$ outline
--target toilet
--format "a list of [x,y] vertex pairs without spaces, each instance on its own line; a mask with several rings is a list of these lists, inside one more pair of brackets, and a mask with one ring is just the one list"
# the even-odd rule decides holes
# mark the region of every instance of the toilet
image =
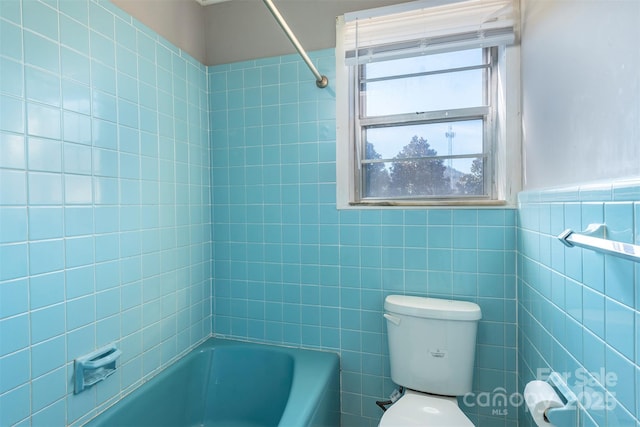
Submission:
[[384,412],[378,427],[409,427],[413,426],[452,427],[473,427],[473,423],[468,419],[459,407],[456,397],[471,392],[472,386],[477,327],[481,314],[480,306],[470,302],[399,295],[388,295],[385,300],[384,307],[387,323],[391,378],[394,382],[406,389],[405,394]]

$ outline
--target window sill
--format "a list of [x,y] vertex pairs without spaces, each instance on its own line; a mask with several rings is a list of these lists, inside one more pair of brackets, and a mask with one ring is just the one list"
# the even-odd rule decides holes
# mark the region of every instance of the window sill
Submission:
[[377,201],[351,202],[346,206],[338,206],[338,209],[354,209],[377,208],[421,208],[440,207],[445,208],[496,207],[513,208],[504,200],[418,200],[413,201]]

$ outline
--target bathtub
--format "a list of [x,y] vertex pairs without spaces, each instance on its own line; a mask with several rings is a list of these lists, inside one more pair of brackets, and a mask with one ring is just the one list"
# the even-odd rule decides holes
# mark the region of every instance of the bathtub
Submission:
[[292,427],[315,426],[339,426],[340,411],[339,388],[339,363],[337,354],[228,340],[210,338],[185,356],[99,415],[87,423],[86,427],[201,426],[242,427],[273,426]]

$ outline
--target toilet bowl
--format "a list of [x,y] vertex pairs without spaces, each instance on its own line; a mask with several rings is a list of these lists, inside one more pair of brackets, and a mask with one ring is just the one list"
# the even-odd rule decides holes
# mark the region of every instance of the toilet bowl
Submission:
[[407,390],[403,396],[384,412],[378,427],[474,427],[473,423],[468,419],[459,407],[456,397],[437,396],[411,390]]

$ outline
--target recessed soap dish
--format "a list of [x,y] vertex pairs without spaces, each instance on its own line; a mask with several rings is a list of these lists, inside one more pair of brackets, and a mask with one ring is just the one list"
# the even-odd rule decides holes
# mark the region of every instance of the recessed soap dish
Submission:
[[114,344],[110,344],[84,356],[75,359],[74,364],[74,394],[78,394],[87,388],[105,379],[116,371],[116,361],[122,353]]

